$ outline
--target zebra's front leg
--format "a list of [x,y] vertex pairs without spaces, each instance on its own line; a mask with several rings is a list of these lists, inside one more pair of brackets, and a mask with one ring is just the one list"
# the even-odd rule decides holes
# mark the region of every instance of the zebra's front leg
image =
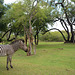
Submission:
[[9,70],[8,66],[9,60],[9,56],[7,56],[7,65],[6,66],[7,70]]

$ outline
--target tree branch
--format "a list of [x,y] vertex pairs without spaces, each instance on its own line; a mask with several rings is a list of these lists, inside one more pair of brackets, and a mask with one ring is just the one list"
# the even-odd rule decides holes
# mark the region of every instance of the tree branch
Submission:
[[72,25],[69,20],[69,18],[67,14],[67,12],[65,8],[66,8],[63,3],[65,1],[63,0],[63,2],[59,3],[57,3],[54,5],[61,4],[62,7],[66,16],[68,24],[71,25]]
[[33,25],[36,21],[38,19],[35,19],[32,24]]
[[12,31],[10,30],[12,29],[8,30],[5,32],[1,38],[2,38],[10,31]]
[[[60,22],[63,22],[65,24],[65,27],[63,26],[63,24],[62,25],[66,32],[69,31],[68,27],[67,26],[66,22],[63,19],[60,18],[58,18],[60,20]],[[66,27],[66,29],[65,28]],[[67,29],[67,30],[66,29]]]

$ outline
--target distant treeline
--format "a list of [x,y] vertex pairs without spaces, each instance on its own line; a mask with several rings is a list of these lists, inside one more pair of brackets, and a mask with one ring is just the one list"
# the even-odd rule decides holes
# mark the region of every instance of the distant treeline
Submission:
[[[57,31],[53,32],[48,32],[45,34],[44,35],[40,34],[39,36],[39,40],[42,41],[48,41],[51,42],[49,41],[54,42],[52,41],[60,42],[64,42],[64,40],[61,34]],[[67,35],[65,31],[62,31],[64,34],[67,39]]]

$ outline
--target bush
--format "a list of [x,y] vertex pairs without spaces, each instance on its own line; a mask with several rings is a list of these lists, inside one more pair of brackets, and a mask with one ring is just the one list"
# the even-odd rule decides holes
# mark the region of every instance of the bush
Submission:
[[[57,31],[53,32],[48,32],[45,34],[43,36],[41,33],[39,37],[40,41],[52,41],[59,42],[63,42],[64,40],[61,34]],[[63,32],[66,37],[68,36],[66,34],[64,30]]]

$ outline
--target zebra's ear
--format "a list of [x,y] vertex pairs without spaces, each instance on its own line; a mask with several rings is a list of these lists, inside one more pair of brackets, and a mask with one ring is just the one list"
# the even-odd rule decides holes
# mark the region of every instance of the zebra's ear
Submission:
[[0,45],[0,51],[2,49]]
[[22,43],[24,42],[20,41],[21,44],[24,44]]

